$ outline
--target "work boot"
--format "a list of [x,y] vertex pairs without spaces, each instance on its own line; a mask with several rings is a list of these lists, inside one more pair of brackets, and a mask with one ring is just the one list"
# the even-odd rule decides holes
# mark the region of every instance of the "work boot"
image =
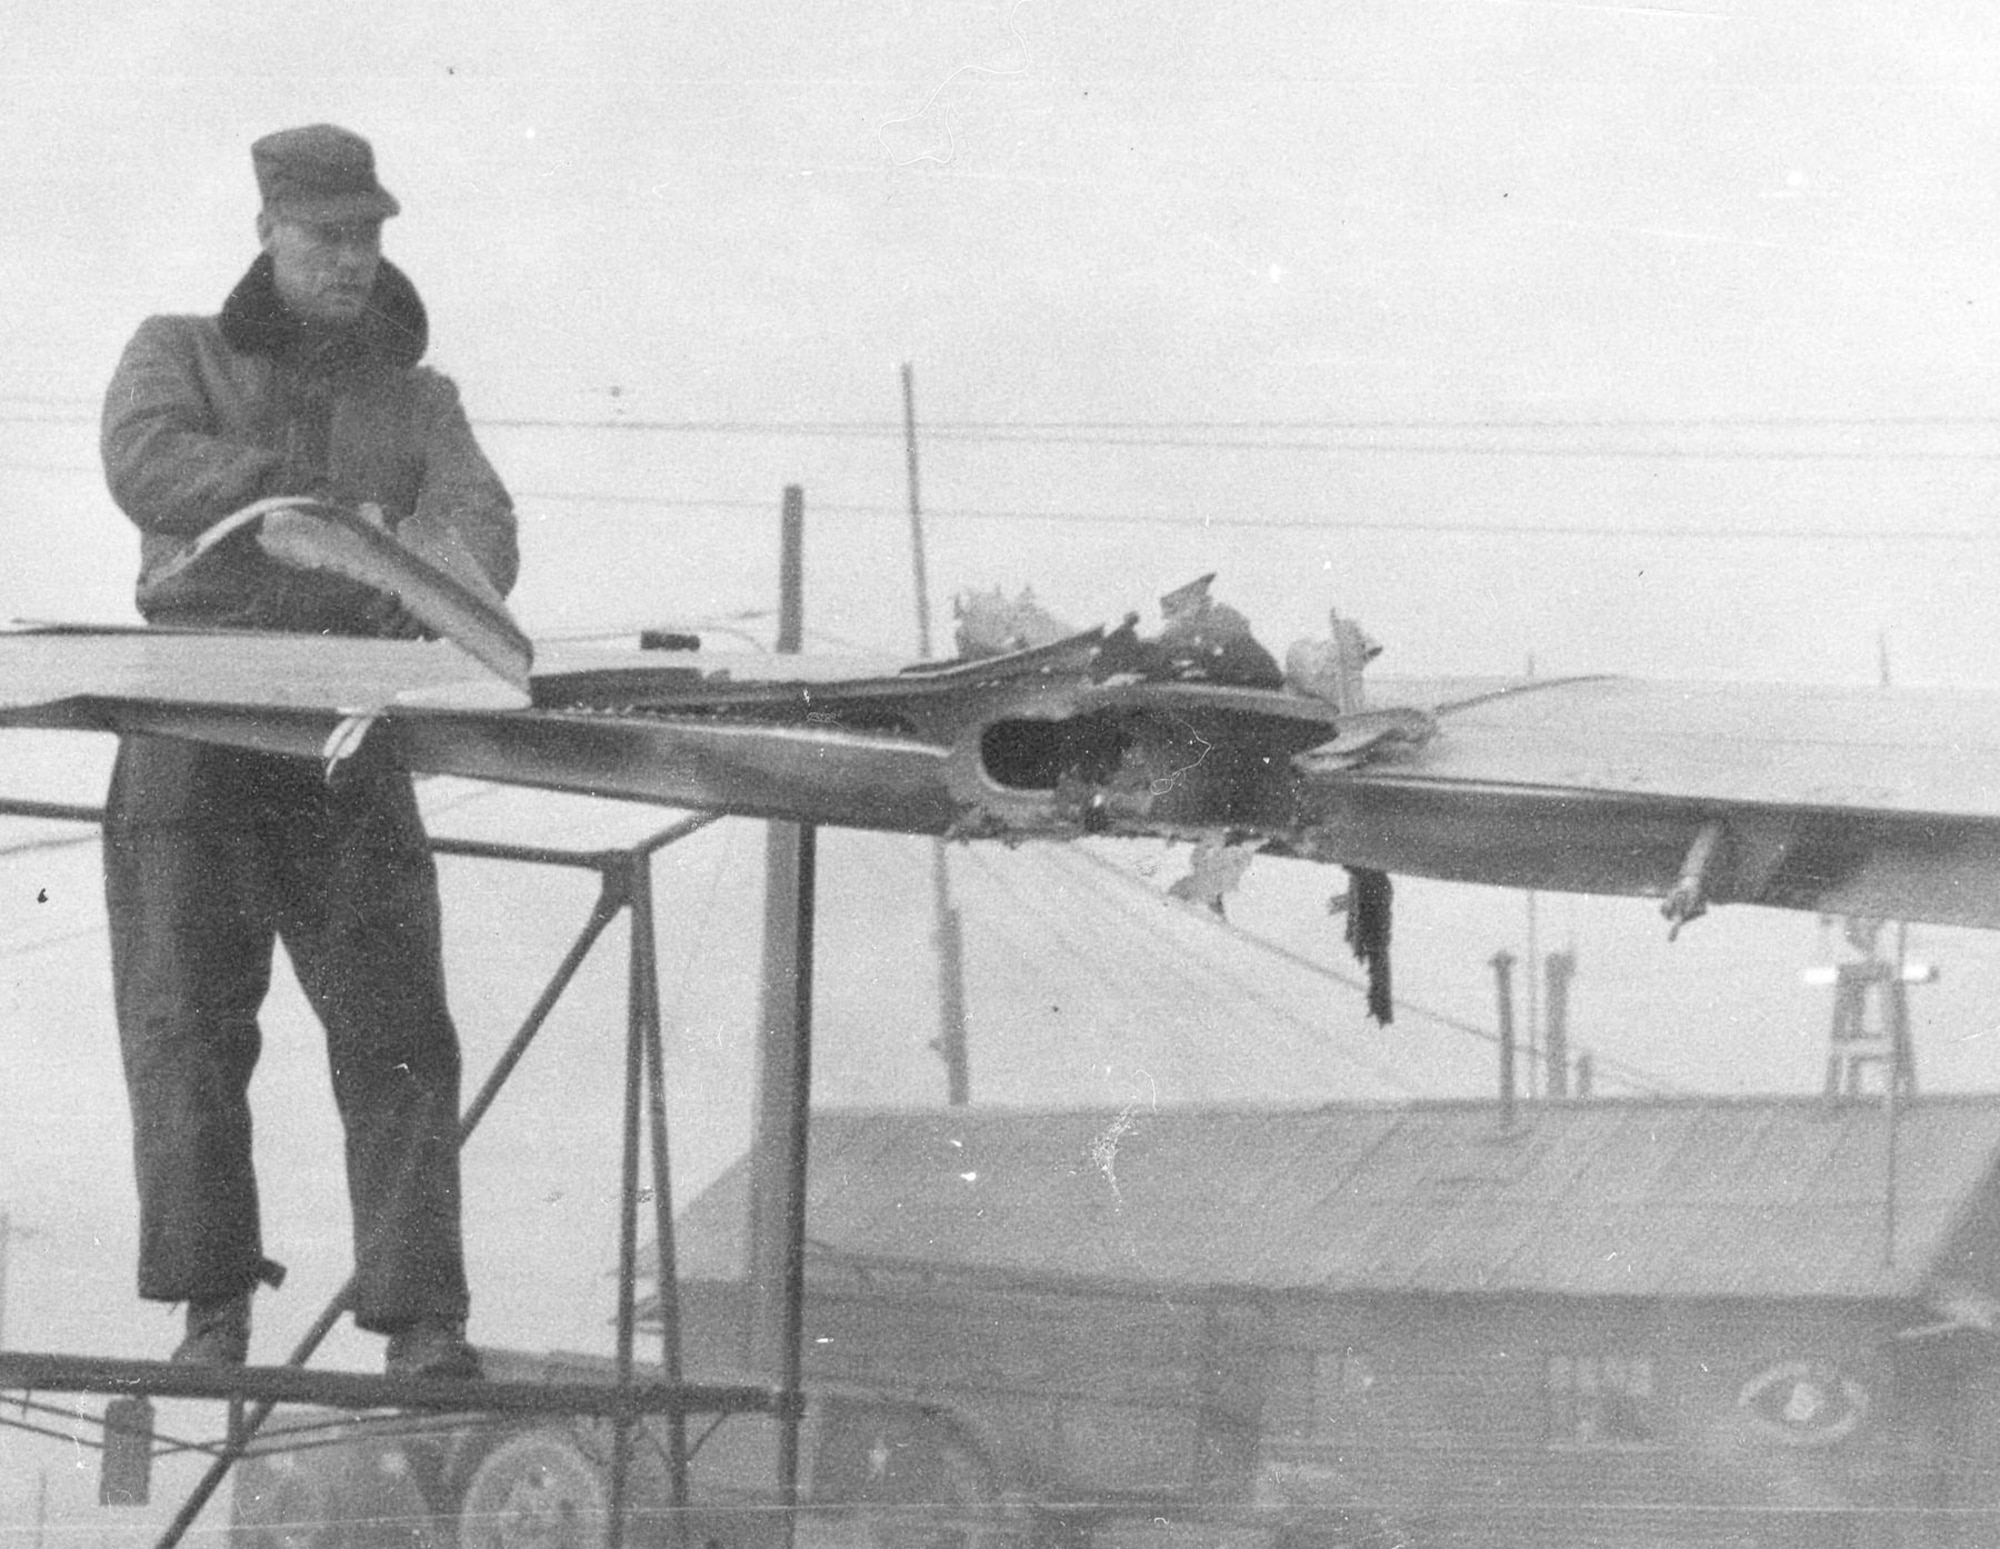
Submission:
[[247,1289],[221,1297],[190,1298],[186,1309],[185,1336],[169,1359],[178,1364],[213,1366],[243,1366],[247,1359],[250,1334],[251,1291]]
[[438,1378],[456,1380],[477,1380],[483,1375],[479,1355],[466,1339],[462,1320],[427,1317],[393,1333],[388,1338],[385,1366],[387,1376],[401,1378]]

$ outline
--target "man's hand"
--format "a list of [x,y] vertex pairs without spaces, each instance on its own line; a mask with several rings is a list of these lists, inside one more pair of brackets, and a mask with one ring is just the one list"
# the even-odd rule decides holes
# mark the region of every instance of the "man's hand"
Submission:
[[259,526],[258,543],[265,553],[287,567],[335,575],[355,591],[354,618],[361,632],[374,638],[421,639],[427,632],[421,622],[405,609],[397,596],[353,575],[351,563],[343,562],[343,538],[350,546],[353,541],[349,512],[374,528],[387,531],[381,507],[369,502],[348,509],[326,500],[268,512]]
[[295,569],[326,572],[374,592],[383,605],[365,615],[364,631],[399,637],[414,628],[429,638],[446,637],[511,685],[526,693],[534,650],[465,546],[450,530],[431,532],[419,523],[405,522],[394,534],[387,530],[378,507],[360,506],[350,515],[344,507],[307,499],[279,497],[226,518],[231,525],[261,518],[257,542],[274,561]]
[[403,606],[399,598],[385,593],[376,593],[367,609],[366,626],[371,637],[384,639],[415,640],[434,638],[426,626]]

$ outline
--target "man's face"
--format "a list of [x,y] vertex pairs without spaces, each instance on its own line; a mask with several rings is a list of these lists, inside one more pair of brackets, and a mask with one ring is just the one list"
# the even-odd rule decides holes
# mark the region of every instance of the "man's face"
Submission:
[[265,214],[259,216],[258,231],[264,249],[273,259],[275,284],[281,299],[294,314],[311,323],[343,324],[355,321],[365,309],[381,260],[381,221],[366,220],[326,223],[302,221]]

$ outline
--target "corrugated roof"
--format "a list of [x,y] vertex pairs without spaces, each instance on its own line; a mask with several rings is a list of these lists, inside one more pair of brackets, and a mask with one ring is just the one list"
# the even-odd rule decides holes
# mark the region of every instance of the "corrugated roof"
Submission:
[[[1896,1132],[1895,1256],[1885,1259],[1889,1134],[1880,1102],[1831,1104],[1808,1098],[1645,1100],[1523,1105],[1505,1130],[1494,1104],[1457,1102],[1341,1107],[1034,1111],[979,1109],[821,1111],[813,1117],[808,1231],[815,1254],[1059,1278],[1287,1290],[1898,1298],[1919,1294],[1949,1262],[1954,1236],[1975,1207],[1992,1208],[2000,1146],[2000,1097],[1931,1097],[1899,1104]],[[740,1273],[747,1166],[741,1162],[684,1212],[677,1247],[689,1279],[733,1279]]]

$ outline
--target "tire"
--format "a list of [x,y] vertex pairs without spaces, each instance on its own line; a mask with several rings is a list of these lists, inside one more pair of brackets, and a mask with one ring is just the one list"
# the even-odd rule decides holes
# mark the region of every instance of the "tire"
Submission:
[[459,1510],[457,1549],[595,1549],[602,1543],[610,1499],[608,1472],[570,1427],[549,1426],[511,1436],[485,1455],[469,1478]]
[[236,1484],[236,1517],[231,1536],[234,1549],[439,1549],[443,1539],[426,1497],[409,1473],[402,1452],[356,1445],[272,1453],[246,1465]]
[[235,1481],[235,1520],[232,1533],[233,1549],[336,1549],[336,1492],[329,1465],[339,1460],[308,1452],[278,1452],[242,1463]]

